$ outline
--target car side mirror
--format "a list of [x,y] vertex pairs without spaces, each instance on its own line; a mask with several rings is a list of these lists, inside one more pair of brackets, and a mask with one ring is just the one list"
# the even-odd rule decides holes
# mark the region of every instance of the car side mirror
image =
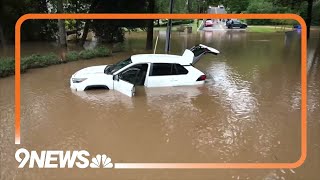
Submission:
[[113,76],[113,80],[119,81],[119,75],[118,74]]

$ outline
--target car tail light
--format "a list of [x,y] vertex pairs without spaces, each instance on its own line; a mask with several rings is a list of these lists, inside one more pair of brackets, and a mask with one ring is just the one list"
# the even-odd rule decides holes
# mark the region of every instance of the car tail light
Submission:
[[199,81],[204,81],[206,79],[206,75],[202,75],[196,80]]

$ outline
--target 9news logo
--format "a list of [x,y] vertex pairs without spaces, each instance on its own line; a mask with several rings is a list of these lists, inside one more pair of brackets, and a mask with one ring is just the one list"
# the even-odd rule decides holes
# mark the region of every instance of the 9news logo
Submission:
[[35,151],[30,151],[30,153],[27,149],[21,148],[16,151],[15,155],[15,159],[20,163],[18,168],[24,168],[27,164],[29,168],[35,168],[36,166],[39,168],[72,168],[75,166],[79,168],[113,168],[113,163],[111,162],[111,158],[104,154],[98,154],[89,161],[90,154],[87,150],[73,151],[65,151],[55,150],[41,151],[39,154]]

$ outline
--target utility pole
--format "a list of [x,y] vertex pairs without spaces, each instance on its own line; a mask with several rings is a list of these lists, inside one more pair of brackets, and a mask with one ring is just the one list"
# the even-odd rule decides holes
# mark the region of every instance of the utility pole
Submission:
[[[166,33],[166,41],[165,48],[165,52],[167,55],[170,51],[170,43],[171,35],[172,21],[170,18],[168,21]],[[173,8],[173,1],[175,0],[170,0],[170,8],[169,13],[172,14]]]

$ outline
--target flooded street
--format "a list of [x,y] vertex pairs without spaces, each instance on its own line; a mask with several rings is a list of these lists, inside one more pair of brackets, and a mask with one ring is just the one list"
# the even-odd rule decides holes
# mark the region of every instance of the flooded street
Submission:
[[[320,163],[320,89],[320,72],[319,51],[309,71],[308,78],[308,152],[307,159],[301,167],[293,170],[268,169],[264,170],[149,170],[95,169],[27,169],[17,169],[18,164],[14,157],[16,150],[22,147],[31,150],[87,150],[91,154],[104,153],[109,155],[114,163],[140,162],[153,163],[192,163],[202,162],[223,163],[228,162],[257,163],[281,163],[296,162],[300,157],[301,126],[300,40],[298,33],[271,33],[219,32],[196,33],[191,35],[176,32],[172,37],[172,53],[181,55],[185,49],[201,43],[218,49],[222,54],[204,56],[195,66],[207,75],[208,78],[204,86],[153,88],[138,87],[136,97],[130,98],[116,91],[98,90],[75,92],[69,88],[69,78],[76,70],[89,66],[115,63],[137,53],[144,53],[145,41],[145,33],[133,33],[127,36],[126,46],[127,52],[116,53],[111,57],[80,61],[31,70],[21,76],[21,145],[14,145],[14,76],[0,79],[0,179],[55,179],[67,177],[71,179],[240,179],[318,179]],[[163,53],[165,33],[160,32],[157,53]],[[319,36],[314,35],[310,49],[317,49]]]

